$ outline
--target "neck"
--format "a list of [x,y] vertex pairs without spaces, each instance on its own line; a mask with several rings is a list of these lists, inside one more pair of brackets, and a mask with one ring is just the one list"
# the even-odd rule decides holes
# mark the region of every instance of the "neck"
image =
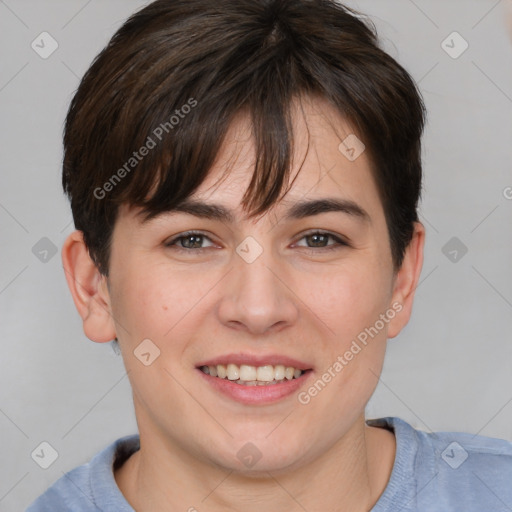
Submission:
[[183,449],[141,429],[141,449],[130,457],[114,474],[120,490],[133,508],[139,512],[161,512],[175,510],[193,511],[206,508],[211,512],[243,510],[247,512],[276,511],[332,510],[338,512],[367,512],[372,508],[384,490],[390,477],[394,461],[396,444],[394,434],[384,429],[367,426],[362,415],[345,436],[323,453],[313,459],[291,469],[284,468],[277,471],[264,471],[249,476],[195,457]]

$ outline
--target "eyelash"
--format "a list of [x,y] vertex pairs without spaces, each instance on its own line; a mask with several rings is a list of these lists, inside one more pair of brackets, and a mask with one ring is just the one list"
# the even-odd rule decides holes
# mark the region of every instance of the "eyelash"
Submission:
[[[329,246],[316,248],[312,247],[301,247],[308,252],[316,253],[319,251],[324,252],[339,249],[350,245],[339,237],[329,232],[316,230],[303,234],[299,241],[305,238],[315,235],[326,236],[333,239],[336,243]],[[196,248],[186,248],[175,245],[179,240],[185,239],[191,236],[198,236],[212,240],[206,235],[197,231],[187,231],[177,236],[165,243],[165,247],[173,247],[177,250],[183,252],[201,252],[209,248],[208,247]]]

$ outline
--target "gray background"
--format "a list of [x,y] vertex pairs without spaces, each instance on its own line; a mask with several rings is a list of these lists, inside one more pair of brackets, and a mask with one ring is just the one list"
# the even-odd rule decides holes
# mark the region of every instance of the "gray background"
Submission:
[[[507,1],[363,0],[346,2],[371,16],[378,28],[385,48],[407,68],[420,85],[430,115],[424,141],[425,185],[420,214],[427,230],[425,262],[411,322],[398,337],[390,341],[382,379],[368,407],[367,417],[397,415],[423,430],[456,430],[512,440],[512,187],[512,89],[511,42],[505,20]],[[0,100],[2,132],[0,204],[1,253],[0,258],[1,357],[0,362],[0,511],[21,511],[64,472],[80,464],[118,437],[136,432],[129,385],[121,359],[108,344],[95,344],[86,338],[66,284],[60,258],[60,247],[73,228],[70,211],[60,187],[61,133],[67,106],[83,72],[125,18],[145,2],[133,0],[32,0],[0,0]],[[51,56],[43,60],[30,46],[42,31],[48,31],[60,46]],[[45,440],[57,450],[59,456],[48,469],[41,469],[30,455]],[[456,59],[447,54],[441,43],[455,30],[469,43],[469,48]],[[451,39],[452,52],[461,48],[460,41]],[[459,241],[445,247],[454,236]],[[459,261],[452,260],[456,248]],[[462,256],[462,244],[469,250]]]

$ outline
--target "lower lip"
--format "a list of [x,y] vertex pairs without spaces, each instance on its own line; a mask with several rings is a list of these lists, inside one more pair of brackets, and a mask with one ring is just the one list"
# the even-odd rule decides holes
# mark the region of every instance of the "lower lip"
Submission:
[[290,380],[283,380],[276,384],[260,386],[261,385],[250,386],[239,384],[229,380],[211,376],[204,373],[201,369],[197,369],[204,380],[216,390],[243,404],[267,404],[276,402],[289,396],[296,392],[309,378],[313,370],[306,370],[299,378]]

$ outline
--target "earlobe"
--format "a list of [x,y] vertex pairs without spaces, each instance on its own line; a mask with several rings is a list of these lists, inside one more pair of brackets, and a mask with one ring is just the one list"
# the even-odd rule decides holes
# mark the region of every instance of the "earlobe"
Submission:
[[65,276],[76,307],[83,321],[84,332],[89,339],[96,342],[105,342],[113,340],[116,336],[115,326],[111,311],[110,298],[106,284],[106,277],[102,275],[90,257],[89,252],[83,239],[83,235],[81,231],[76,230],[67,237],[63,245],[61,253]]
[[412,311],[413,302],[415,291],[418,285],[423,265],[423,255],[425,239],[425,229],[422,223],[415,221],[413,237],[407,248],[401,267],[396,276],[392,295],[391,304],[399,303],[402,308],[398,314],[389,322],[387,336],[390,338],[396,337],[409,321]]

